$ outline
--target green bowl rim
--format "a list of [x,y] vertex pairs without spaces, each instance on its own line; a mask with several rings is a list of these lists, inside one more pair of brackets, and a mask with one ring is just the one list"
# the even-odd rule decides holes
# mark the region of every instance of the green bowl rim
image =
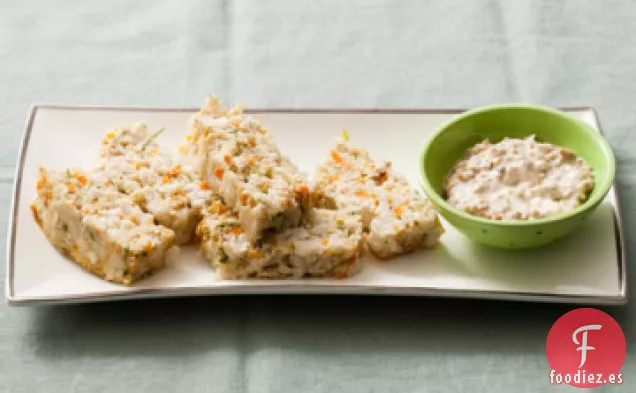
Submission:
[[[601,133],[593,129],[590,125],[559,110],[544,106],[529,104],[497,104],[474,108],[456,116],[442,124],[424,143],[421,150],[419,163],[420,185],[433,201],[447,210],[466,219],[483,224],[499,226],[506,226],[527,227],[556,222],[575,216],[587,210],[601,202],[606,196],[614,182],[615,174],[615,157],[612,149]],[[564,120],[577,123],[582,131],[587,133],[595,139],[608,165],[609,176],[603,179],[603,183],[595,185],[601,191],[581,205],[570,211],[553,215],[545,218],[532,220],[491,220],[469,214],[455,207],[449,203],[436,192],[430,183],[425,172],[424,165],[431,143],[442,134],[451,126],[469,117],[486,112],[498,111],[509,109],[523,109],[540,112],[560,117]]]

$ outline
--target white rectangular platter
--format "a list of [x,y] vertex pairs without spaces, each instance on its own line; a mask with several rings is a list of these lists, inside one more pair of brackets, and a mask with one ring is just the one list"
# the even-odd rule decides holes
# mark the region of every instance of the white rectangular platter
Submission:
[[[17,168],[8,240],[6,267],[6,299],[11,305],[31,305],[104,301],[156,297],[244,294],[367,294],[453,297],[591,304],[623,304],[626,300],[626,268],[619,208],[615,189],[611,190],[603,204],[581,228],[562,241],[537,250],[507,251],[476,245],[443,221],[446,232],[438,249],[419,252],[384,262],[368,257],[360,274],[345,280],[321,279],[274,281],[261,280],[241,281],[219,281],[214,271],[192,245],[183,248],[177,261],[158,273],[130,287],[107,283],[85,272],[57,252],[48,242],[32,218],[29,207],[34,198],[38,165],[57,168],[91,164],[102,137],[111,126],[134,121],[145,121],[154,129],[166,127],[158,142],[176,147],[186,136],[186,121],[196,108],[81,107],[77,106],[35,105],[29,115]],[[457,110],[283,110],[248,110],[271,130],[281,148],[299,167],[310,173],[332,147],[334,138],[344,129],[348,130],[352,144],[368,149],[376,158],[391,159],[395,168],[405,174],[413,185],[417,185],[419,151],[425,139],[442,123],[461,111]],[[568,108],[569,113],[580,118],[600,131],[598,119],[592,108]]]

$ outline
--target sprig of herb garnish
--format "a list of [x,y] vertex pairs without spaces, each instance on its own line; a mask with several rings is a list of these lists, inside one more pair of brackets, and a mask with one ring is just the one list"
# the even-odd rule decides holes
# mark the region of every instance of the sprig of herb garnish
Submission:
[[144,151],[158,136],[165,131],[165,128],[162,127],[161,129],[149,137],[149,138],[142,146],[141,150]]

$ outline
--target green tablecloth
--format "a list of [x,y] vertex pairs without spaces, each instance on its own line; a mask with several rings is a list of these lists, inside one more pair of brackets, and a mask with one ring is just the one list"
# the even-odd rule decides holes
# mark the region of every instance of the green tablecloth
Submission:
[[[28,106],[35,102],[134,105],[199,105],[206,94],[214,92],[229,102],[240,100],[252,107],[467,107],[505,101],[527,101],[557,106],[590,105],[597,108],[609,140],[615,150],[629,252],[634,250],[636,175],[636,100],[636,5],[627,1],[355,1],[110,1],[0,1],[0,238],[5,238],[17,150]],[[221,297],[21,309],[0,305],[0,392],[325,392],[523,392],[571,389],[548,385],[545,339],[551,325],[569,306],[430,299],[343,297]],[[621,324],[629,341],[623,386],[601,387],[600,391],[636,391],[636,312],[632,305],[607,309]],[[636,282],[633,256],[630,252],[630,281]],[[0,246],[3,261],[6,249],[3,241]]]

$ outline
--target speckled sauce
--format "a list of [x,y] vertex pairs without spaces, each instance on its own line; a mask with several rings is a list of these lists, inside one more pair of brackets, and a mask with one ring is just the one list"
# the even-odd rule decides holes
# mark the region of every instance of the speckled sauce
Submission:
[[463,157],[451,171],[446,180],[444,190],[445,196],[449,203],[470,214],[493,220],[528,220],[544,218],[556,214],[572,210],[586,201],[595,185],[593,171],[584,161],[569,149],[546,143],[537,142],[534,135],[523,139],[506,138],[494,144],[486,140],[468,149]]

